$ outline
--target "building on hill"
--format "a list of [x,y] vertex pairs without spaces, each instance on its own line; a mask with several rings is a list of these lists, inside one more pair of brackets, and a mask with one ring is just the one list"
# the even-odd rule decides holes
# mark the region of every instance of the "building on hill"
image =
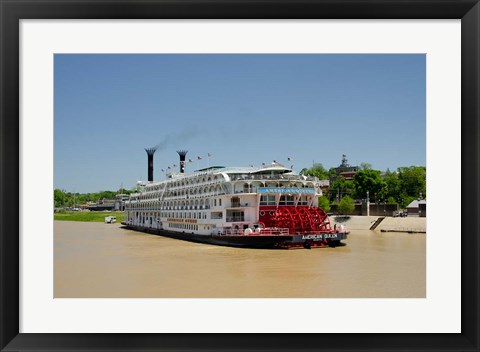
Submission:
[[336,177],[332,180],[330,181],[334,181],[336,178],[341,177],[345,178],[347,180],[353,180],[354,176],[358,172],[359,168],[358,166],[351,166],[348,162],[347,158],[345,154],[343,154],[342,157],[342,161],[340,165],[336,168],[335,167],[336,173]]

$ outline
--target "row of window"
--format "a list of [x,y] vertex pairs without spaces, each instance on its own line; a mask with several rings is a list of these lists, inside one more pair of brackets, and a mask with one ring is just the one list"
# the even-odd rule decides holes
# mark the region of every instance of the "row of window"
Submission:
[[198,231],[199,226],[197,225],[181,223],[168,223],[169,227],[170,228],[174,228],[190,230]]
[[[272,206],[277,205],[276,202],[276,197],[273,195],[262,195],[260,199],[260,205],[268,205]],[[295,205],[294,200],[294,196],[284,195],[283,194],[280,198],[278,206],[279,205]],[[306,196],[301,196],[297,204],[298,205],[308,205],[308,197]]]
[[[159,216],[165,218],[170,218],[191,219],[207,219],[207,212],[159,212],[161,213],[156,212],[151,214],[152,217],[157,217]],[[150,214],[144,214],[137,212],[136,211],[136,216],[139,217],[144,218]],[[127,213],[128,216],[132,213]],[[132,216],[133,218],[133,213]]]
[[207,213],[205,212],[160,212],[160,216],[163,217],[172,218],[193,219],[207,219]]
[[205,196],[224,193],[222,189],[218,185],[216,189],[212,188],[208,189],[197,188],[188,190],[183,189],[181,190],[170,190],[163,192],[147,192],[131,198],[136,201],[141,200],[155,199],[160,198],[163,194],[163,198],[168,198],[184,196],[189,196],[193,197],[203,195]]
[[151,186],[147,186],[146,189],[147,191],[151,191],[163,189],[165,185],[168,185],[168,187],[183,187],[196,184],[214,181],[218,181],[223,180],[223,176],[219,175],[214,175],[216,176],[202,177],[188,177],[178,181],[172,181],[168,183],[161,183],[157,185]]
[[[205,187],[200,187],[175,190],[177,189],[170,189],[165,192],[164,197],[174,197],[184,195],[195,195],[211,193],[216,192],[218,193],[222,191],[221,187],[219,185],[213,186],[211,184],[209,188],[208,185]],[[258,187],[283,187],[306,188],[310,188],[310,186],[306,184],[301,184],[285,182],[281,182],[267,183],[261,182],[256,185]],[[135,198],[135,200],[141,200],[158,198],[161,194],[160,186],[161,185],[147,188],[148,193],[144,193]],[[256,192],[256,188],[255,185],[246,183],[243,186],[243,192],[246,193],[252,192]],[[178,183],[176,182],[169,186],[172,187],[183,187],[190,184]],[[238,192],[237,189],[234,193]]]
[[[164,201],[160,202],[160,201],[153,202],[137,203],[127,203],[126,208],[127,210],[152,208],[157,207],[157,208],[161,207],[190,206],[205,206],[209,207],[210,203],[210,199],[204,199],[206,200],[201,199],[202,200],[195,200],[188,201],[190,200]],[[213,201],[214,206],[222,206],[222,199],[218,197],[218,203],[216,197]]]

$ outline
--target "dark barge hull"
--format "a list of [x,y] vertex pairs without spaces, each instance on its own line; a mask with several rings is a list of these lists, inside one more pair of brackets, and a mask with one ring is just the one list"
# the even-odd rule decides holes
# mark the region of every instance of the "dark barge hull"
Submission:
[[176,239],[192,242],[210,244],[223,246],[247,248],[274,249],[313,248],[344,246],[339,240],[346,238],[346,234],[333,234],[334,238],[324,239],[320,238],[314,239],[309,238],[305,239],[303,235],[198,235],[193,233],[166,231],[168,230],[155,229],[122,223],[124,228]]

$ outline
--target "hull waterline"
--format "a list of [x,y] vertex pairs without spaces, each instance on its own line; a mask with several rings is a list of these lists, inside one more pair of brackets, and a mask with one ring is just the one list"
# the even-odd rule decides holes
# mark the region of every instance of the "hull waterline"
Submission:
[[275,249],[319,248],[330,247],[345,246],[340,241],[347,238],[347,233],[307,235],[200,235],[193,233],[181,232],[177,232],[131,225],[122,222],[123,228],[134,230],[161,236],[176,239],[192,242],[224,246],[244,248]]

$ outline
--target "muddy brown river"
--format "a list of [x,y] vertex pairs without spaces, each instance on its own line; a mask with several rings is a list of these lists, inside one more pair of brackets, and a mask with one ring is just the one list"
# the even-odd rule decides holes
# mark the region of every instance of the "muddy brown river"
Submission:
[[54,221],[54,297],[121,298],[173,298],[295,298],[426,297],[426,235],[389,232],[385,233],[366,230],[351,230],[346,247],[316,249],[276,250],[242,249],[193,243],[122,229],[120,224]]

